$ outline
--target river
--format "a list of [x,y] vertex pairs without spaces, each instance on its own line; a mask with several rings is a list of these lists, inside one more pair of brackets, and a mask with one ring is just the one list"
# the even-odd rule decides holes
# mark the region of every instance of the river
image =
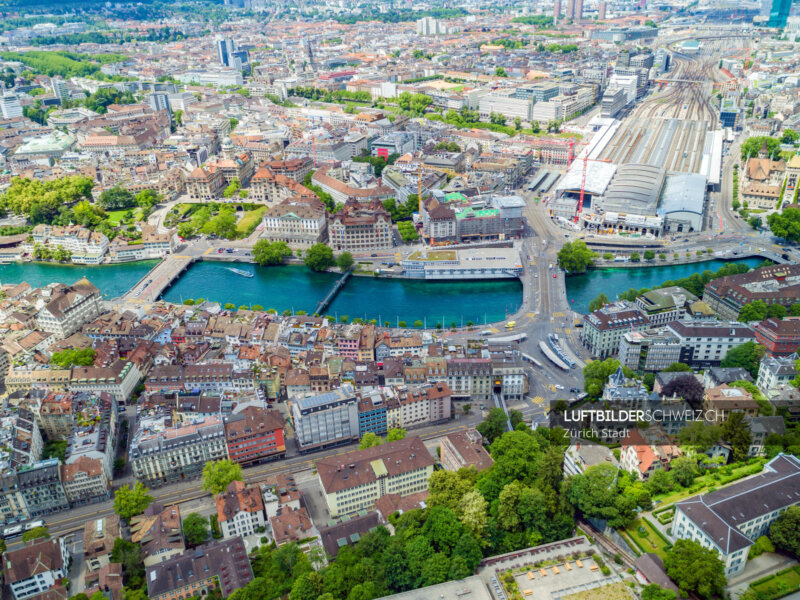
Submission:
[[[501,320],[519,309],[522,299],[522,284],[517,280],[505,280],[457,282],[429,282],[416,280],[353,276],[346,284],[325,312],[338,317],[377,319],[396,325],[398,321],[406,321],[410,327],[418,319],[431,327],[444,320],[445,325],[473,322],[477,324]],[[189,298],[196,299],[200,297],[237,306],[259,304],[265,309],[273,308],[281,312],[285,310],[304,310],[311,314],[339,276],[333,273],[315,273],[302,266],[260,267],[253,265],[236,265],[254,272],[255,278],[245,278],[229,271],[223,263],[207,261],[195,263],[163,296],[167,300],[179,303]]]
[[[631,288],[639,289],[656,287],[665,281],[681,279],[707,270],[715,271],[732,261],[714,260],[706,262],[672,265],[630,268],[621,268],[593,269],[582,275],[566,277],[566,288],[567,296],[573,309],[579,312],[588,312],[588,304],[602,292],[610,299],[615,300],[619,294],[627,291]],[[764,261],[759,258],[750,258],[737,261],[753,267]]]
[[119,264],[94,266],[78,265],[66,265],[42,263],[18,263],[0,264],[0,283],[17,283],[26,282],[33,287],[41,287],[54,282],[71,284],[83,277],[87,277],[101,292],[104,298],[114,298],[126,293],[130,288],[159,262],[158,260],[143,261]]

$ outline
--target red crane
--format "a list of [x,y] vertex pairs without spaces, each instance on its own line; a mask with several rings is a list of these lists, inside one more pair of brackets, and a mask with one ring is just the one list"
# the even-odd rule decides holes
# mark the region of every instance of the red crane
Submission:
[[581,182],[580,195],[576,213],[574,220],[577,223],[583,210],[585,193],[585,186],[588,162],[588,161],[610,163],[611,159],[592,159],[588,158],[588,151],[581,160],[583,160],[582,177]]

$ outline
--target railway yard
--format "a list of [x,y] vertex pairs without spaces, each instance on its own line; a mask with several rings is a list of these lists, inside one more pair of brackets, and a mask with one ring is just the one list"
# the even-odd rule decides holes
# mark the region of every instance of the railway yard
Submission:
[[710,41],[694,56],[675,53],[675,65],[660,88],[646,98],[625,118],[609,143],[600,154],[599,159],[617,164],[633,163],[662,166],[669,172],[700,172],[707,132],[717,129],[718,116],[711,104],[711,98],[714,92],[714,83],[724,78],[717,68],[718,56],[737,51],[745,41],[730,37],[724,40]]

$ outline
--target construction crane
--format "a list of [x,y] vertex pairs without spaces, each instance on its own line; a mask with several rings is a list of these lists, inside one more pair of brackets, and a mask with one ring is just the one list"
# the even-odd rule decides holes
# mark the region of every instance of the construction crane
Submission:
[[581,182],[580,195],[574,222],[577,223],[583,210],[585,193],[585,187],[588,161],[610,163],[611,159],[592,159],[588,158],[588,151],[582,159],[583,163],[582,170],[582,177]]

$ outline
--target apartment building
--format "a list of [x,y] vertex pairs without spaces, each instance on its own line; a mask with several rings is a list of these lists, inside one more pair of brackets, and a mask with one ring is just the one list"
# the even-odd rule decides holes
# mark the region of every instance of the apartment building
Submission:
[[405,428],[405,429],[443,422],[450,419],[452,415],[451,391],[446,383],[439,382],[430,386],[409,390],[401,389],[395,397],[389,398],[387,402],[386,425],[388,429],[397,428]]
[[59,284],[49,288],[50,292],[49,300],[42,309],[38,312],[36,321],[39,328],[53,334],[62,339],[74,333],[84,324],[96,318],[102,312],[100,291],[84,277],[70,286]]
[[671,461],[682,455],[680,448],[671,442],[664,431],[657,425],[644,430],[633,428],[626,438],[622,440],[620,454],[620,466],[623,470],[635,473],[640,480],[647,480],[651,474],[657,470],[668,470]]
[[63,488],[70,506],[74,506],[107,500],[109,498],[111,477],[107,472],[103,460],[83,455],[76,458],[69,463],[61,466],[61,476]]
[[183,537],[179,504],[166,507],[157,503],[153,503],[140,515],[135,516],[130,519],[130,533],[131,541],[140,545],[142,550],[142,559],[146,567],[152,565],[165,562],[172,557],[179,555],[186,550]]
[[722,319],[736,320],[740,310],[745,304],[760,300],[768,304],[781,304],[787,308],[800,301],[800,264],[786,264],[759,268],[746,273],[722,277],[711,281],[705,287],[703,299],[716,314]]
[[440,441],[440,463],[445,470],[452,471],[457,471],[462,468],[474,467],[478,471],[486,470],[495,463],[483,444],[483,437],[476,429],[473,428],[445,435]]
[[352,385],[345,383],[341,388],[321,395],[297,399],[291,402],[291,415],[299,450],[303,452],[354,442],[359,438],[358,400]]
[[457,358],[447,361],[447,384],[451,391],[453,399],[466,400],[483,403],[490,400],[492,392],[492,363],[490,358]]
[[210,201],[215,200],[220,196],[226,185],[222,170],[214,167],[196,167],[186,179],[186,190],[191,200]]
[[265,508],[260,488],[258,486],[249,488],[242,481],[233,481],[227,487],[224,492],[214,497],[218,520],[224,538],[252,535],[266,527]]
[[752,394],[741,388],[731,387],[724,383],[723,385],[706,390],[702,407],[705,419],[713,424],[721,425],[735,412],[743,412],[747,416],[753,418],[758,415],[759,407],[757,402],[753,399]]
[[59,246],[72,253],[71,262],[78,264],[100,264],[109,247],[109,240],[102,232],[90,230],[81,226],[74,225],[62,227],[41,224],[34,227],[32,234],[34,244],[48,245],[57,247]]
[[796,362],[798,358],[797,352],[788,356],[782,357],[765,356],[760,362],[756,385],[761,392],[768,398],[770,398],[778,394],[789,386],[791,381],[797,376]]
[[352,200],[348,200],[343,208],[331,217],[329,227],[330,246],[336,251],[346,251],[355,252],[369,250],[391,249],[393,245],[391,216],[379,201],[361,202]]
[[417,437],[410,437],[402,440],[319,460],[317,464],[318,475],[330,514],[334,517],[371,509],[376,500],[388,494],[397,494],[401,496],[427,491],[429,477],[433,471],[434,461],[421,439]]
[[609,304],[583,317],[584,326],[581,335],[581,340],[596,358],[602,359],[617,354],[624,333],[647,330],[650,326],[650,320],[640,308],[627,301],[617,301]]
[[270,160],[263,162],[261,166],[267,168],[276,175],[281,175],[289,178],[301,184],[307,175],[313,170],[314,163],[311,157],[307,156],[303,157],[284,160]]
[[252,177],[249,199],[256,201],[268,203],[277,203],[290,198],[300,198],[306,200],[318,199],[316,194],[290,176],[275,173],[266,166],[261,166]]
[[211,542],[147,567],[145,575],[147,586],[147,597],[151,600],[179,600],[186,597],[203,596],[212,590],[218,590],[223,598],[227,598],[235,591],[244,587],[254,579],[253,573],[243,540],[239,535],[229,539]]
[[730,349],[755,339],[755,334],[749,326],[736,322],[704,321],[677,321],[670,323],[666,326],[667,332],[677,337],[681,347],[680,361],[695,368],[702,368],[717,367]]
[[621,365],[638,373],[663,371],[674,363],[679,362],[682,347],[679,338],[663,329],[656,330],[638,331],[624,333],[619,345],[619,360]]
[[232,461],[244,465],[248,465],[284,457],[286,449],[283,417],[279,411],[252,406],[248,406],[241,411],[223,418],[228,455]]
[[678,286],[672,286],[648,291],[636,299],[636,305],[649,317],[651,326],[656,327],[663,326],[670,322],[683,319],[686,315],[687,307],[698,299],[695,295]]
[[124,406],[138,384],[142,377],[141,372],[135,362],[120,359],[116,361],[109,367],[74,367],[71,372],[69,388],[74,392],[87,392],[95,396],[106,394],[110,395],[118,404]]
[[788,507],[800,504],[800,459],[791,455],[779,454],[765,465],[761,474],[747,478],[712,492],[691,497],[677,504],[671,532],[674,539],[689,539],[697,541],[704,547],[716,550],[725,564],[725,573],[728,578],[740,572],[745,568],[750,547],[757,538],[768,533],[770,524]]
[[150,417],[140,418],[129,452],[131,466],[135,477],[150,486],[159,485],[201,477],[203,466],[208,462],[228,458],[225,432],[222,420],[219,416],[209,417],[194,421],[172,424],[170,417],[160,415]]
[[782,319],[772,317],[759,322],[754,327],[756,341],[764,347],[770,356],[787,356],[796,353],[800,345],[800,317],[789,317]]
[[85,458],[99,461],[108,479],[113,478],[113,464],[116,448],[116,437],[118,418],[118,404],[109,394],[95,395],[80,394],[73,408],[74,421],[73,428],[68,440],[65,458],[66,466]]
[[17,473],[18,487],[28,512],[31,518],[68,509],[69,503],[61,479],[61,472],[58,458],[52,458],[36,463],[19,467]]
[[3,557],[3,566],[4,582],[8,585],[15,600],[24,600],[45,592],[54,587],[59,580],[67,577],[70,557],[64,536],[56,539],[47,539],[41,538],[25,543],[22,548],[6,551]]

